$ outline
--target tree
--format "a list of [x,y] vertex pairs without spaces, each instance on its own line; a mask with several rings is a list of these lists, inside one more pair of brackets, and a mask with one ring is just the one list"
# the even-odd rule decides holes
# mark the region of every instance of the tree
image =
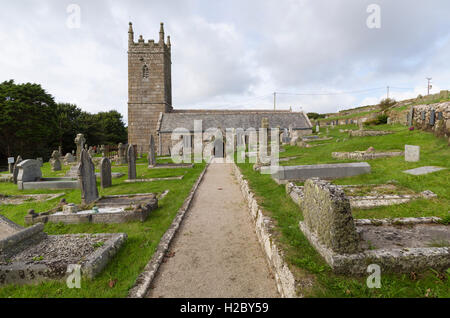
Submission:
[[15,84],[13,80],[0,83],[0,155],[3,161],[5,157],[21,155],[23,158],[41,156],[48,158],[50,155],[51,147],[55,142],[55,112],[54,114],[55,103],[53,97],[49,94],[38,84]]

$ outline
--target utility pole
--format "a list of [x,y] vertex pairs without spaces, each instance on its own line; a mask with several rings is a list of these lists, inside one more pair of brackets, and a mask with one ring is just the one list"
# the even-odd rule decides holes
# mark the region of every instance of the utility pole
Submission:
[[432,84],[431,86],[430,81],[433,79],[430,77],[425,78],[428,80],[427,91],[428,91],[428,95],[430,95],[430,89],[432,88]]
[[276,109],[276,92],[272,93],[274,94],[274,112]]
[[387,99],[389,99],[389,96],[390,88],[391,87],[387,86]]

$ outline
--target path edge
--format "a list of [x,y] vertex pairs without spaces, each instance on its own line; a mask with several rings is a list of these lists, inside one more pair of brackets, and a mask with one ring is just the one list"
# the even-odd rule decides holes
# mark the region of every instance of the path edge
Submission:
[[134,285],[130,290],[127,298],[144,298],[147,294],[151,284],[155,277],[167,251],[181,224],[187,211],[189,208],[196,192],[209,165],[207,163],[204,169],[193,186],[188,196],[185,200],[182,206],[178,211],[172,223],[160,240],[156,251],[149,262],[145,267],[142,273],[137,278]]
[[259,242],[261,246],[271,271],[274,275],[278,291],[283,298],[299,298],[303,296],[297,295],[296,288],[297,284],[294,276],[284,258],[283,252],[277,245],[271,234],[273,231],[274,224],[272,219],[264,215],[249,185],[247,180],[245,180],[238,166],[233,162],[234,174],[240,186],[241,191],[248,206],[248,211],[255,227],[255,231]]

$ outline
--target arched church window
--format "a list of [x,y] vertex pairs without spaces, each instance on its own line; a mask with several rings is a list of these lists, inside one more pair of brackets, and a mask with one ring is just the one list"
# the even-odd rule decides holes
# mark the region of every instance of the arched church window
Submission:
[[143,68],[143,77],[144,79],[148,79],[149,77],[149,70],[147,65],[144,65]]

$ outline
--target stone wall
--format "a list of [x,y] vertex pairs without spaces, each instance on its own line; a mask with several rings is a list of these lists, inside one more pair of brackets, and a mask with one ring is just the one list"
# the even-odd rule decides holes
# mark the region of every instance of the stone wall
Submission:
[[412,123],[414,127],[427,131],[433,132],[436,136],[450,138],[450,101],[441,103],[426,105],[418,105],[413,107]]

